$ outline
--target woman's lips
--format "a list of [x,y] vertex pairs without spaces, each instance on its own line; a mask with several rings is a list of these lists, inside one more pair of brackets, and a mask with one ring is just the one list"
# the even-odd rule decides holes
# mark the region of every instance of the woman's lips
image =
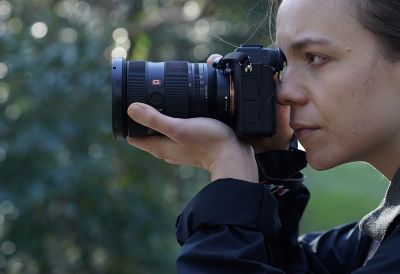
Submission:
[[294,130],[294,134],[299,142],[302,138],[303,139],[320,129],[317,127],[302,125],[298,124],[294,124],[292,127]]
[[297,139],[299,140],[303,139],[317,131],[320,128],[311,128],[306,127],[302,128],[298,128],[294,130],[294,133]]

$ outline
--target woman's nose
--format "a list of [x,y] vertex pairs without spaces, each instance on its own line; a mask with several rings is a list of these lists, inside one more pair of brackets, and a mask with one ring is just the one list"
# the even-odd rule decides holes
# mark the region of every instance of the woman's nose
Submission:
[[308,96],[304,86],[296,76],[292,76],[286,73],[279,84],[277,90],[277,100],[279,104],[285,105],[306,104],[308,100]]

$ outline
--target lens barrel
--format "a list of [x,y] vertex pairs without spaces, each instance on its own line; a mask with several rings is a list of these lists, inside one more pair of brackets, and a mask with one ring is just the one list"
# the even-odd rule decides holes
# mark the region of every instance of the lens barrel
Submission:
[[125,140],[127,136],[134,137],[146,136],[158,134],[151,129],[143,126],[130,119],[127,114],[127,109],[130,104],[137,102],[149,104],[165,115],[179,118],[210,117],[215,118],[229,124],[232,118],[230,96],[230,75],[219,71],[204,63],[192,63],[181,61],[158,62],[138,61],[131,61],[120,58],[114,58],[112,62],[112,119],[114,140]]

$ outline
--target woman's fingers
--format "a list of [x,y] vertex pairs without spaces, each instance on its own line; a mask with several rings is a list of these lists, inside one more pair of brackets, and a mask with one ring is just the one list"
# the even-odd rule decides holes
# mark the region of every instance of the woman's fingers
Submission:
[[180,127],[177,127],[180,119],[170,117],[162,114],[158,111],[152,107],[143,103],[132,103],[128,108],[128,115],[134,120],[144,126],[151,128],[160,133],[169,137],[173,140],[175,140],[174,133]]
[[167,154],[165,150],[165,148],[171,146],[171,142],[173,142],[172,140],[164,136],[159,135],[161,136],[153,136],[133,138],[131,137],[128,138],[128,143],[131,145],[151,154],[157,158],[161,159],[165,159]]
[[211,66],[213,66],[211,65],[215,62],[218,62],[222,57],[221,55],[217,54],[213,54],[209,56],[207,60],[207,64]]
[[198,149],[196,149],[194,144],[191,145],[178,143],[172,140],[165,136],[160,135],[158,136],[151,136],[139,138],[128,138],[128,142],[129,144],[150,154],[157,158],[165,161],[172,164],[181,164],[190,165],[202,168],[204,168],[203,161],[204,163],[203,157],[207,156],[205,154],[203,150],[200,154]]
[[206,139],[219,139],[231,136],[232,130],[225,124],[215,119],[200,117],[188,119],[173,118],[162,114],[152,107],[142,103],[134,103],[129,106],[128,111],[129,116],[135,121],[164,135],[176,142],[190,142],[198,140],[201,136]]

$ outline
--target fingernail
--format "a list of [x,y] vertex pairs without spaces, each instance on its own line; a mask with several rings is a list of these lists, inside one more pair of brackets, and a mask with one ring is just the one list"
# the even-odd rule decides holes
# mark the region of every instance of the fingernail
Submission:
[[142,116],[143,111],[143,107],[140,105],[136,103],[132,103],[128,108],[128,114],[132,119],[137,120]]

